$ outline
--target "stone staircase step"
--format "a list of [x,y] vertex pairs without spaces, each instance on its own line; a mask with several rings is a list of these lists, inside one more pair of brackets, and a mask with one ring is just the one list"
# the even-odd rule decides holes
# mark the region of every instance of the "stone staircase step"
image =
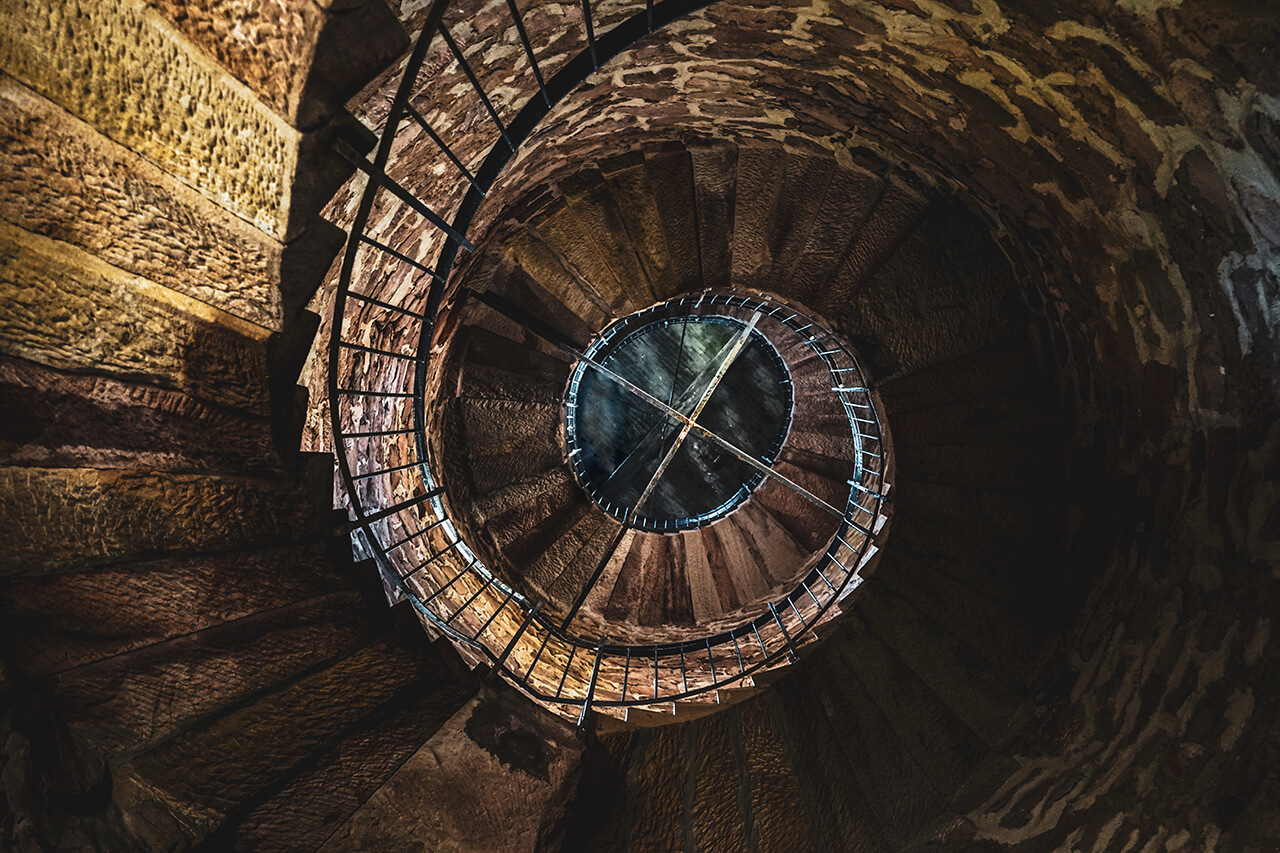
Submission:
[[323,523],[306,488],[279,479],[121,469],[59,468],[0,468],[0,536],[7,544],[0,566],[0,575],[10,577],[42,575],[116,561],[166,554],[184,554],[257,544],[278,545],[320,535]]
[[644,157],[649,183],[665,233],[675,291],[682,292],[697,289],[702,283],[700,248],[696,207],[696,191],[693,180],[692,158],[688,150],[681,146],[658,147],[653,146],[645,148]]
[[167,812],[172,824],[194,840],[204,839],[267,790],[296,774],[299,766],[334,748],[360,721],[393,701],[419,678],[418,657],[394,638],[377,640],[329,666],[192,729],[114,769],[112,778],[122,802],[136,804],[148,799]]
[[636,853],[665,853],[687,849],[685,815],[689,793],[687,789],[688,760],[685,733],[682,726],[665,726],[644,731],[641,736],[647,740],[633,765],[631,784],[635,788],[633,815],[629,833],[630,849]]
[[[0,409],[8,414],[0,423],[0,464],[49,468],[130,468],[200,470],[257,474],[279,469],[281,462],[273,442],[270,418],[210,404],[184,393],[148,384],[53,369],[32,361],[0,356]],[[85,436],[92,435],[92,446],[86,446]]]
[[215,846],[225,843],[231,850],[288,851],[317,848],[426,741],[475,694],[474,686],[453,682],[443,670],[425,666],[416,681],[347,731],[332,747],[301,765],[291,779],[257,795],[252,804],[209,841]]
[[835,273],[846,249],[854,238],[879,196],[884,182],[879,172],[883,167],[877,164],[873,167],[851,164],[838,166],[831,175],[830,182],[815,216],[806,244],[794,263],[779,290],[780,294],[812,306],[816,297],[828,284]]
[[678,292],[680,282],[673,267],[668,241],[667,228],[650,182],[644,152],[637,150],[601,161],[598,167],[608,185],[614,201],[622,215],[624,225],[634,251],[639,259],[656,301],[666,300]]
[[592,240],[590,226],[580,220],[572,208],[566,205],[557,207],[545,214],[535,217],[530,223],[533,232],[554,254],[573,275],[576,280],[590,286],[604,303],[612,306],[615,314],[620,316],[642,307],[632,300],[631,293],[613,270],[606,255]]
[[928,778],[934,790],[950,804],[954,805],[956,795],[988,754],[988,748],[974,732],[946,706],[936,694],[880,640],[856,620],[849,623],[849,629],[832,641],[832,652],[841,656],[880,709],[915,762]]
[[471,480],[477,493],[483,494],[562,465],[562,453],[558,437],[561,419],[559,406],[548,403],[518,403],[509,401],[462,398],[456,402],[461,430],[465,438],[465,451],[459,447],[454,453],[465,453]]
[[505,242],[503,250],[524,272],[527,277],[548,293],[555,293],[568,310],[594,329],[601,328],[617,316],[615,306],[597,290],[597,285],[583,277],[578,269],[545,241],[541,234],[532,228],[525,228]]
[[853,302],[855,296],[871,279],[883,263],[894,254],[924,218],[930,203],[930,198],[898,174],[891,174],[886,180],[872,209],[860,225],[858,232],[850,244],[828,288],[818,299],[817,309],[839,325],[847,307]]
[[736,731],[740,763],[744,766],[750,793],[750,821],[747,836],[749,845],[760,851],[791,851],[801,853],[820,850],[812,836],[796,775],[770,719],[764,699],[756,699],[740,705],[730,711],[729,722]]
[[874,579],[905,599],[928,619],[960,639],[983,659],[1017,681],[1024,683],[1030,675],[1039,641],[1037,629],[1023,622],[1019,613],[977,593],[970,587],[939,573],[929,571],[908,560],[900,560],[892,549],[887,549],[882,557]]
[[646,307],[656,301],[656,292],[628,234],[627,227],[628,214],[617,203],[604,177],[597,169],[585,168],[564,180],[559,185],[567,200],[569,208],[585,230],[589,239],[603,258],[635,309]]
[[690,819],[695,849],[722,851],[726,853],[745,853],[749,849],[745,823],[744,806],[748,803],[746,769],[739,760],[740,744],[736,727],[730,725],[729,714],[721,713],[687,724],[687,744],[692,754],[690,772],[695,779]]
[[1023,697],[1013,681],[983,660],[972,649],[873,578],[867,582],[853,607],[868,629],[880,639],[961,719],[989,746],[994,747],[1023,701]]
[[5,634],[15,639],[11,664],[30,677],[46,676],[139,649],[350,586],[351,577],[334,563],[329,543],[316,543],[274,549],[245,551],[115,565],[88,572],[65,573],[15,581],[7,585],[2,618]]
[[948,808],[888,719],[842,656],[834,649],[826,649],[820,657],[815,657],[809,681],[836,735],[836,741],[843,746],[853,771],[887,839],[896,847],[906,846],[948,812]]
[[842,721],[832,719],[822,706],[820,693],[814,682],[826,678],[810,660],[801,671],[796,671],[770,695],[775,720],[799,785],[799,791],[817,849],[840,850],[852,853],[886,853],[893,848],[868,797],[866,774],[861,772],[861,752],[855,741],[855,751],[850,752],[839,731]]
[[738,161],[738,148],[730,145],[712,145],[708,146],[691,146],[689,150],[693,172],[703,287],[717,289],[729,287],[732,259]]
[[165,742],[200,720],[214,717],[260,693],[348,655],[368,642],[369,628],[358,592],[342,592],[323,595],[276,610],[258,613],[63,672],[48,681],[48,688],[58,700],[68,725],[105,755],[120,759]]
[[1035,388],[1044,379],[1037,365],[1039,358],[1023,335],[1014,335],[982,348],[915,371],[884,379],[877,387],[886,410],[894,418],[902,413],[942,407],[973,400],[980,400],[1004,394],[1020,395]]

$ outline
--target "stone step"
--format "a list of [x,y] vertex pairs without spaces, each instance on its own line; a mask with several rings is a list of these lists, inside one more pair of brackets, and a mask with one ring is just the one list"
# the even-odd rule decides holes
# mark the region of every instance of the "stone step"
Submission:
[[610,549],[616,538],[621,524],[598,509],[592,512],[579,528],[589,527],[590,531],[585,538],[575,531],[576,549],[571,553],[553,582],[547,588],[548,593],[553,599],[565,602],[575,601],[602,561],[610,561],[614,553]]
[[545,592],[591,536],[603,513],[578,489],[572,488],[559,492],[563,500],[546,514],[537,516],[526,522],[520,535],[509,540],[501,549],[501,553],[511,571]]
[[1020,395],[1043,383],[1044,378],[1038,367],[1039,358],[1023,335],[1014,335],[985,347],[915,371],[885,379],[877,388],[887,412],[891,415],[941,407],[1006,394]]
[[557,405],[562,402],[570,371],[567,364],[523,343],[495,334],[480,326],[468,326],[458,332],[459,396]]
[[529,224],[532,231],[554,256],[572,275],[575,281],[589,286],[604,304],[611,306],[615,315],[620,316],[644,306],[633,301],[633,285],[622,281],[610,265],[607,255],[597,246],[592,238],[591,226],[581,221],[573,209],[567,205],[557,205],[548,212],[534,218]]
[[325,851],[420,849],[424,841],[436,849],[487,851],[507,850],[560,849],[581,777],[583,746],[573,726],[499,685],[485,687],[446,722],[387,779],[319,849]]
[[1051,448],[1062,444],[1058,434],[1061,422],[1052,405],[1052,401],[1043,393],[1035,395],[1009,393],[990,397],[964,399],[944,406],[899,413],[889,413],[895,446],[921,445],[957,448],[957,452],[967,452],[964,448],[977,445],[991,445],[1028,444]]
[[279,469],[281,462],[272,441],[271,419],[203,402],[188,394],[147,384],[53,369],[31,361],[0,356],[0,409],[8,414],[0,423],[0,465],[52,467],[131,468],[197,470],[258,474]]
[[795,153],[780,147],[749,147],[739,149],[732,276],[735,286],[782,293],[807,242],[816,217],[830,186],[835,164],[830,156]]
[[607,183],[614,203],[619,210],[634,253],[638,258],[656,301],[666,300],[680,291],[682,283],[674,268],[668,241],[667,226],[651,185],[643,151],[633,151],[601,161],[598,167]]
[[887,840],[897,848],[907,845],[949,811],[946,803],[937,793],[888,718],[842,655],[834,649],[826,649],[820,657],[815,657],[809,681],[836,735],[835,740],[844,750],[852,770]]
[[[567,590],[567,598],[558,600],[572,602],[612,542],[619,524],[584,497],[580,502],[575,502],[572,516],[566,515],[563,525],[556,523],[558,536],[543,552],[525,560],[525,577],[555,600],[553,589]],[[526,543],[522,540],[512,544],[513,549]]]
[[703,287],[721,289],[729,287],[731,282],[732,259],[738,161],[738,148],[727,143],[707,146],[691,146],[689,150],[693,175]]
[[845,307],[841,327],[849,336],[877,341],[875,360],[878,375],[906,375],[984,348],[1011,335],[1026,337],[1028,311],[1022,306],[1021,285],[1015,280],[1006,255],[994,240],[983,219],[952,199],[935,203],[915,230],[885,258],[874,276],[859,287],[856,302]]
[[886,718],[914,761],[928,778],[934,790],[954,808],[958,793],[990,753],[987,746],[898,656],[856,619],[846,620],[850,628],[829,643],[832,653],[841,656]]
[[983,661],[976,652],[872,577],[863,587],[859,596],[852,606],[867,628],[888,646],[952,711],[989,746],[994,747],[1024,700],[1013,681]]
[[[493,276],[488,289],[529,314],[574,343],[578,349],[584,348],[599,328],[598,323],[606,319],[596,304],[584,298],[576,287],[564,297],[550,288],[559,283],[554,280],[545,284],[525,270],[516,260],[506,257],[491,257],[494,266]],[[478,277],[469,275],[466,279],[470,285]]]
[[630,238],[627,228],[628,212],[620,207],[603,175],[597,169],[583,168],[558,184],[568,203],[569,208],[585,230],[588,239],[608,266],[614,280],[619,282],[634,310],[649,306],[656,301],[658,293]]
[[940,573],[931,571],[908,559],[901,559],[891,547],[882,554],[874,579],[904,599],[928,619],[959,639],[985,660],[1018,683],[1025,683],[1031,674],[1043,627],[1030,626],[1022,618],[1022,614],[976,592],[973,588]]
[[693,291],[702,286],[701,252],[699,239],[692,157],[684,145],[673,144],[666,146],[648,146],[643,150],[648,181],[665,234],[675,292]]
[[115,763],[167,741],[202,720],[213,719],[263,693],[349,655],[369,641],[370,628],[357,592],[345,591],[317,596],[276,610],[257,613],[62,672],[45,681],[70,728]]
[[754,849],[762,851],[786,850],[804,853],[821,849],[812,834],[796,773],[788,759],[780,738],[771,721],[763,697],[743,703],[730,711],[730,725],[736,728],[740,760],[747,778],[750,814],[747,836]]
[[842,739],[844,721],[832,718],[821,704],[826,692],[815,684],[828,677],[815,659],[805,663],[803,671],[796,670],[769,696],[775,707],[774,718],[799,784],[799,792],[817,848],[823,850],[839,850],[860,853],[885,853],[892,848],[867,797],[868,778],[862,767],[861,747],[855,741],[850,745]]
[[633,765],[631,786],[635,791],[628,796],[634,798],[630,831],[631,850],[635,853],[665,853],[687,849],[685,823],[688,795],[687,787],[688,761],[685,732],[682,726],[664,726],[642,732],[643,744]]
[[307,488],[277,479],[119,469],[88,469],[4,468],[0,470],[0,535],[7,545],[0,573],[8,577],[41,575],[158,554],[181,554],[257,545],[269,546],[288,543],[319,535],[328,523],[314,501],[327,499]]
[[617,315],[615,306],[599,292],[596,284],[583,278],[577,267],[547,243],[541,235],[531,227],[526,227],[510,237],[503,245],[503,251],[523,272],[527,278],[548,294],[555,294],[560,302],[594,332],[605,326]]
[[687,724],[687,745],[691,752],[689,773],[694,777],[690,821],[695,849],[721,851],[728,853],[745,853],[749,848],[745,809],[747,788],[746,770],[740,759],[741,745],[738,727],[730,724],[729,713],[719,713]]
[[846,250],[879,197],[884,182],[881,164],[867,165],[856,163],[836,165],[813,221],[807,240],[785,279],[771,289],[806,305],[812,305],[834,276]]
[[[289,241],[304,228],[350,173],[350,168],[315,134],[301,133],[195,44],[150,4],[133,1],[72,8],[53,0],[36,0],[0,9],[0,28],[14,35],[6,44],[2,62],[6,72],[124,147],[135,151],[209,200],[281,241]],[[172,108],[191,92],[204,93],[182,109]],[[229,42],[210,33],[211,40],[224,48]],[[306,67],[291,57],[290,67]]]
[[893,255],[921,222],[929,208],[930,200],[923,190],[915,187],[899,174],[892,174],[886,180],[873,208],[862,222],[825,291],[817,295],[815,307],[843,330],[843,319],[858,292],[869,282],[884,262]]
[[495,400],[461,398],[456,403],[463,442],[462,447],[449,449],[454,453],[464,453],[471,482],[477,494],[485,494],[562,465],[563,454],[559,434],[561,423],[560,406],[546,402],[531,403]]
[[343,659],[191,729],[114,769],[111,780],[121,803],[141,810],[151,822],[196,841],[207,837],[246,806],[299,773],[299,766],[333,749],[362,720],[400,698],[422,675],[419,653],[407,649],[398,638],[374,640]]
[[279,242],[166,173],[135,152],[99,134],[96,130],[11,78],[0,75],[0,122],[15,130],[0,143],[0,170],[10,177],[0,189],[0,218],[29,232],[68,243],[110,265],[272,331],[282,330],[288,304],[295,310],[308,300],[343,241],[340,230],[318,220],[287,245]]
[[272,549],[246,551],[114,565],[87,572],[67,572],[44,577],[16,580],[7,585],[3,619],[5,635],[23,640],[12,644],[12,664],[29,677],[42,677],[109,658],[256,614],[276,610],[306,599],[349,588],[353,578],[334,562],[329,542]]
[[400,768],[474,693],[474,687],[452,681],[442,670],[424,667],[416,681],[341,735],[337,742],[298,767],[290,780],[275,785],[250,800],[252,804],[210,840],[211,845],[246,851],[289,851],[318,848]]
[[270,411],[267,341],[271,331],[176,291],[120,270],[73,246],[0,222],[0,328],[5,328],[3,354],[33,360],[54,369],[85,371],[164,386],[212,403],[266,416]]

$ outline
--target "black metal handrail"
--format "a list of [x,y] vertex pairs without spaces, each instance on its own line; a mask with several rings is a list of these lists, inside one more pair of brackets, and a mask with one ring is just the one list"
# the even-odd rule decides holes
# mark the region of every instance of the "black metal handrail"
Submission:
[[[708,4],[710,0],[647,0],[643,10],[603,32],[595,32],[589,0],[582,2],[587,47],[545,80],[515,0],[506,2],[537,87],[513,119],[505,124],[443,20],[450,0],[438,0],[429,11],[409,57],[371,161],[345,145],[344,152],[368,177],[347,242],[334,303],[328,378],[331,428],[341,478],[354,518],[348,526],[429,626],[473,653],[534,698],[553,705],[581,707],[580,721],[590,708],[656,704],[694,696],[736,682],[797,653],[797,646],[856,582],[883,517],[887,473],[883,427],[866,377],[850,352],[814,337],[814,357],[825,363],[849,420],[857,451],[857,471],[832,544],[795,590],[768,605],[768,612],[730,630],[689,640],[646,644],[613,643],[573,634],[535,603],[492,573],[468,547],[446,511],[444,489],[429,463],[426,402],[434,328],[460,248],[474,250],[466,236],[476,212],[509,161],[547,113],[581,81],[640,38]],[[428,50],[443,42],[477,95],[497,134],[479,167],[472,172],[411,102]],[[466,193],[448,217],[387,174],[396,136],[406,120],[424,131],[467,185]],[[382,192],[423,218],[443,239],[435,266],[394,249],[368,232],[369,218]],[[422,307],[398,304],[386,294],[356,291],[356,260],[369,249],[385,262],[413,270],[430,285],[412,291]],[[379,334],[392,320],[419,325],[414,350],[394,349]],[[753,296],[780,322],[800,316],[779,300]],[[382,457],[405,446],[382,438],[413,434],[415,459]],[[603,672],[622,684],[617,698],[595,695]],[[409,568],[397,554],[426,547],[428,558]],[[580,650],[590,662],[573,682],[568,681]],[[483,617],[483,623],[472,633],[458,627],[468,616]],[[549,678],[533,676],[542,661],[553,660]],[[526,668],[517,661],[520,649],[537,650]],[[459,567],[446,583],[432,567]],[[664,672],[669,681],[678,672],[679,686],[663,685]],[[382,466],[360,471],[362,461]],[[581,683],[581,694],[564,688]],[[381,494],[372,486],[386,479]],[[643,677],[644,691],[632,687]]]

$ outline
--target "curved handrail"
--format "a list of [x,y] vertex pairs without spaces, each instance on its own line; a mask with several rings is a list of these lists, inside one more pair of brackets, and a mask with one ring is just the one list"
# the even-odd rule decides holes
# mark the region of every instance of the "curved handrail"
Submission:
[[[887,486],[884,431],[869,384],[859,365],[843,347],[814,351],[832,373],[834,390],[847,413],[857,449],[856,469],[847,504],[830,548],[794,590],[769,605],[768,612],[732,629],[690,640],[625,645],[576,635],[540,611],[541,606],[498,578],[471,552],[447,513],[443,491],[429,463],[426,400],[436,322],[460,248],[473,249],[465,236],[486,193],[492,189],[507,163],[555,104],[595,70],[647,34],[709,4],[710,0],[648,0],[645,9],[597,36],[592,29],[590,2],[582,0],[588,46],[545,81],[514,0],[507,4],[538,86],[510,124],[503,124],[443,22],[450,0],[436,0],[412,49],[371,162],[349,148],[344,152],[369,176],[347,242],[335,297],[329,355],[330,420],[340,476],[354,516],[351,528],[358,531],[380,568],[432,628],[473,653],[530,695],[546,704],[582,707],[581,721],[589,708],[655,704],[690,697],[737,682],[796,653],[796,647],[856,582],[882,519]],[[473,175],[410,104],[425,58],[439,35],[471,82],[499,133]],[[435,142],[470,185],[449,221],[386,175],[401,123],[411,117]],[[438,260],[432,268],[380,242],[366,230],[377,197],[387,191],[445,236]],[[414,309],[353,289],[357,256],[366,247],[431,279],[423,308]],[[343,336],[348,319],[358,331],[371,327],[370,317],[381,322],[406,320],[420,324],[414,353],[383,349],[371,333],[362,344]],[[375,400],[391,416],[391,429],[347,429],[343,399]],[[358,473],[359,462],[390,446],[381,439],[394,434],[413,434],[416,459]],[[343,367],[358,360],[388,362],[376,376],[382,385],[365,389],[342,387]],[[409,542],[425,543],[434,536],[441,540],[424,564],[406,575],[392,555]],[[569,657],[551,673],[561,675],[555,693],[538,685],[532,675],[550,644]],[[408,499],[392,482],[390,493],[367,503],[356,484],[395,474],[413,479]],[[409,582],[430,565],[444,566],[456,558],[465,564],[447,584],[427,572],[438,587],[430,593]],[[593,655],[589,679],[577,673],[582,694],[563,692],[579,650]],[[610,674],[622,673],[618,698],[595,696],[598,677],[605,663]],[[541,635],[541,645],[522,675],[512,657],[523,637],[533,642]],[[652,691],[627,690],[634,661],[642,661],[646,683],[652,657]],[[785,325],[787,304],[756,294],[752,298]],[[477,631],[469,633],[458,628],[459,616],[483,616],[485,606],[495,608]],[[393,543],[379,528],[394,519],[410,533]],[[405,519],[424,506],[431,516],[412,531]],[[349,456],[347,443],[379,439],[373,447]],[[704,654],[710,677],[687,664],[691,656],[700,668]],[[679,686],[659,683],[678,671]],[[406,362],[412,366],[412,384],[402,368]],[[722,670],[717,671],[715,649],[721,652]],[[377,408],[369,405],[353,423]]]

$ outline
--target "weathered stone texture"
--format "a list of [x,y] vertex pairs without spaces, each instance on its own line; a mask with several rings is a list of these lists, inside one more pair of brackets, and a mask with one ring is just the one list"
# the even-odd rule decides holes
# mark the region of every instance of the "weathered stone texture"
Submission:
[[0,217],[26,230],[72,244],[110,264],[262,326],[276,330],[281,326],[280,282],[283,246],[189,188],[136,154],[98,134],[95,130],[10,78],[0,75],[0,121],[8,130],[0,139],[0,169],[7,177],[0,185]]
[[211,401],[262,413],[267,412],[267,331],[167,288],[123,272],[77,249],[0,223],[0,332],[5,352],[57,368],[102,371],[134,379],[156,381]]
[[206,0],[184,4],[173,0],[146,0],[190,40],[199,45],[295,127],[308,127],[323,119],[370,78],[396,59],[408,46],[406,35],[383,0],[335,3],[331,0]]
[[116,762],[168,740],[197,723],[327,663],[346,656],[368,642],[368,629],[355,592],[339,592],[310,598],[276,612],[259,614],[185,635],[58,674],[42,683],[56,698],[70,726]]
[[9,414],[0,423],[0,463],[13,466],[179,469],[198,469],[243,472],[262,472],[280,467],[269,418],[209,404],[177,391],[105,377],[54,370],[23,359],[0,357],[0,408]]
[[14,639],[15,660],[29,676],[54,673],[306,599],[340,590],[351,582],[334,563],[326,544],[294,547],[186,558],[156,560],[103,568],[87,573],[61,573],[49,577],[14,580],[6,587],[4,617],[7,634]]
[[0,567],[4,575],[30,575],[139,554],[209,550],[255,543],[287,541],[315,532],[317,522],[313,509],[300,489],[270,480],[117,470],[12,468],[0,470],[0,527],[5,545]]
[[483,853],[494,850],[527,851],[554,849],[566,828],[563,822],[578,778],[581,747],[568,724],[513,698],[486,691],[466,705],[391,777],[320,849],[327,851],[370,849],[401,851],[421,849],[422,838],[445,849]]
[[301,136],[240,83],[181,36],[161,16],[138,0],[70,0],[16,0],[0,9],[0,24],[7,36],[0,44],[0,67],[121,144],[139,153],[220,205],[280,240],[286,236]]

